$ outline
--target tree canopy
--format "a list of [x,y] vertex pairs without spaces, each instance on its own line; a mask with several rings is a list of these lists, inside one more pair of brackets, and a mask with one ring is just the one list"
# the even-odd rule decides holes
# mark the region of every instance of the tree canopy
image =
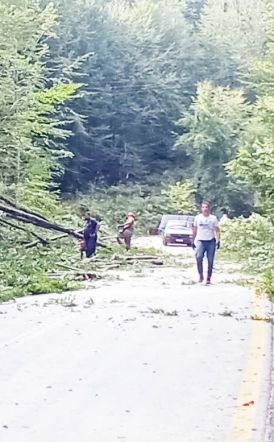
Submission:
[[0,49],[1,68],[0,129],[1,152],[0,169],[0,186],[3,191],[24,202],[43,207],[45,198],[52,209],[59,191],[69,193],[85,191],[92,185],[146,184],[160,186],[191,179],[195,188],[196,202],[207,196],[217,208],[228,206],[234,214],[247,214],[256,206],[262,211],[269,211],[273,203],[272,177],[273,163],[272,140],[273,76],[273,1],[191,0],[107,0],[3,0],[1,4],[0,36],[3,43]]

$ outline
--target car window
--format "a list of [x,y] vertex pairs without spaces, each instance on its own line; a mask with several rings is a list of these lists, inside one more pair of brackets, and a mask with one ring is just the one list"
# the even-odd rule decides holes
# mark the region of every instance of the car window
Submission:
[[183,229],[190,228],[192,227],[192,223],[186,222],[175,223],[171,221],[172,222],[168,222],[166,228],[173,229]]

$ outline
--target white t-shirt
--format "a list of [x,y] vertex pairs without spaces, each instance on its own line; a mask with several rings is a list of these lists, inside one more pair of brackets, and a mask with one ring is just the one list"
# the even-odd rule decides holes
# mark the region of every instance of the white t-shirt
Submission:
[[218,221],[216,216],[211,214],[207,217],[201,214],[200,214],[195,217],[194,224],[194,226],[197,227],[197,231],[196,240],[198,241],[202,241],[211,240],[215,238],[215,230],[218,225]]

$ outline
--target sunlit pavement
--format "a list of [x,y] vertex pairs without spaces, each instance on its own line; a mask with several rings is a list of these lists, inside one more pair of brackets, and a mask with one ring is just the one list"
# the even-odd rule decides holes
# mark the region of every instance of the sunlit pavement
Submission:
[[[251,313],[251,291],[247,288],[220,282],[209,287],[187,284],[184,271],[180,269],[157,269],[146,274],[107,284],[98,288],[78,292],[71,298],[67,294],[55,296],[51,295],[21,299],[14,303],[0,306],[0,393],[0,442],[110,442],[117,441],[140,442],[223,442],[228,441],[232,423],[239,406],[239,397],[243,378],[250,355]],[[257,410],[262,414],[254,420],[252,441],[263,441],[264,409],[268,386],[266,379],[270,352],[265,352],[265,365],[257,376],[264,377],[260,393],[262,404]],[[67,306],[72,299],[75,307]],[[266,324],[268,333],[271,325]]]

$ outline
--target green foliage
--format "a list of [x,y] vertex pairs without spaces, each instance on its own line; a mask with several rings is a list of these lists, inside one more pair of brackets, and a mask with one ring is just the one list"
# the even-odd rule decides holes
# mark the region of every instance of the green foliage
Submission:
[[58,29],[58,38],[50,41],[51,59],[48,68],[67,78],[85,83],[85,92],[80,100],[71,104],[71,127],[74,135],[68,140],[69,148],[74,156],[65,162],[66,173],[62,184],[65,191],[83,190],[88,188],[89,183],[113,185],[122,182],[146,182],[151,175],[180,168],[186,169],[188,165],[184,154],[173,149],[175,129],[175,123],[181,112],[187,110],[191,96],[195,95],[197,82],[212,78],[218,83],[228,83],[231,74],[219,67],[221,54],[216,55],[216,49],[210,42],[202,39],[197,27],[194,33],[189,14],[191,9],[200,10],[197,6],[188,4],[186,13],[185,2],[158,0],[117,1],[91,0],[58,0],[58,9],[60,16],[60,25]]
[[157,227],[163,214],[170,212],[175,213],[192,213],[195,209],[194,195],[195,191],[193,184],[189,181],[172,184],[159,184],[159,186],[137,185],[123,185],[107,187],[98,187],[92,186],[89,192],[67,201],[68,206],[73,208],[73,212],[78,216],[83,217],[86,211],[90,211],[92,215],[102,220],[102,229],[109,231],[115,230],[117,225],[125,221],[128,212],[133,211],[137,214],[137,220],[135,230],[137,234],[145,234],[149,233],[150,229]]
[[[74,78],[81,78],[86,83],[84,96],[73,108],[73,119],[72,127],[74,135],[69,141],[69,147],[75,156],[65,162],[66,172],[63,184],[66,190],[87,188],[90,182],[104,181],[108,184],[120,182],[142,180],[152,173],[170,168],[175,158],[172,148],[173,140],[174,121],[188,100],[181,90],[194,90],[194,85],[181,71],[182,65],[190,72],[191,67],[182,51],[183,41],[193,41],[190,28],[185,19],[180,6],[177,2],[138,1],[131,5],[126,1],[117,2],[70,0],[59,1],[61,30],[57,53],[64,53],[70,58],[66,64],[82,57],[79,69],[68,74]],[[57,58],[55,63],[63,63]],[[53,58],[56,50],[53,45]],[[178,11],[175,15],[173,7]]]
[[60,293],[78,288],[80,286],[68,280],[62,279],[54,279],[50,278],[43,274],[35,274],[28,280],[21,282],[17,282],[15,286],[7,288],[0,293],[0,303],[4,302],[17,297],[21,297],[29,295],[35,295],[51,293]]
[[242,137],[240,150],[236,158],[229,164],[228,169],[232,174],[251,184],[256,192],[257,206],[261,212],[273,217],[274,201],[274,134],[273,130],[274,124],[274,89],[273,85],[274,73],[274,1],[268,1],[268,31],[267,33],[268,41],[265,52],[262,59],[255,63],[252,71],[253,75],[254,87],[259,91],[260,95],[254,107],[250,123],[247,127]]
[[96,217],[103,220],[102,228],[106,227],[108,231],[113,231],[117,225],[125,222],[128,211],[133,211],[137,214],[136,233],[148,233],[150,228],[157,226],[161,218],[161,215],[167,211],[167,200],[165,196],[161,194],[161,187],[159,189],[144,185],[120,185],[106,188],[104,187],[91,187],[88,194],[80,195],[76,199],[68,201],[69,205],[73,207],[74,212],[79,215],[83,215],[88,210]]
[[217,50],[222,52],[224,58],[223,62],[225,67],[225,60],[226,58],[227,67],[231,69],[233,62],[234,66],[234,77],[239,83],[239,74],[246,75],[247,70],[254,59],[259,56],[263,48],[265,41],[265,0],[208,0],[204,6],[203,11],[200,28],[202,36],[208,39],[213,43]]
[[178,183],[168,185],[166,189],[162,190],[162,195],[166,196],[167,203],[166,207],[167,211],[172,213],[179,214],[190,214],[194,212],[196,207],[195,202],[195,188],[192,182],[188,180],[184,182],[176,182]]
[[0,6],[1,21],[0,28],[1,47],[0,52],[1,73],[0,84],[1,89],[0,108],[0,181],[2,189],[13,196],[17,201],[44,212],[50,207],[53,214],[53,207],[57,200],[56,195],[50,195],[49,186],[54,174],[59,169],[58,160],[66,154],[61,141],[69,136],[69,132],[62,127],[57,108],[74,95],[80,86],[71,83],[65,84],[59,84],[49,87],[44,65],[44,61],[48,54],[48,46],[46,41],[54,36],[54,31],[57,24],[57,12],[52,2],[41,8],[39,0],[30,0],[25,2],[19,0],[15,6],[8,1],[2,2]]
[[25,250],[24,245],[18,244],[17,234],[10,231],[0,240],[0,302],[5,301],[14,297],[53,292],[60,292],[79,287],[75,283],[65,279],[53,279],[48,276],[48,271],[54,269],[57,262],[62,262],[63,259],[69,261],[73,255],[75,247],[70,241],[66,244],[58,243],[51,247],[41,247]]
[[257,214],[253,214],[252,216],[246,219],[244,218],[240,218],[232,220],[221,227],[222,233],[222,248],[226,254],[236,256],[246,269],[250,271],[262,272],[273,268],[274,256],[274,250],[273,246],[274,238],[274,226],[270,220]]
[[178,123],[188,131],[177,138],[177,147],[185,150],[192,160],[193,167],[194,183],[197,189],[197,203],[205,199],[211,201],[215,207],[229,207],[230,211],[237,215],[249,211],[252,206],[252,200],[247,188],[235,182],[227,173],[224,165],[236,155],[239,137],[248,120],[249,109],[242,90],[234,90],[230,88],[216,87],[210,82],[198,84],[197,97],[193,101],[188,112],[186,112]]
[[269,296],[272,301],[274,301],[274,277],[273,270],[269,269],[266,271],[265,271],[260,285],[260,289]]
[[16,192],[17,188],[24,178],[24,171],[25,155],[32,150],[32,142],[26,134],[24,129],[26,125],[25,116],[35,104],[34,91],[43,87],[42,60],[47,50],[44,40],[52,34],[56,21],[56,12],[52,4],[42,9],[36,0],[28,2],[21,2],[16,6],[7,1],[1,2],[0,9],[1,20],[0,29],[1,46],[0,51],[1,74],[0,83],[1,92],[0,105],[0,143],[1,147],[0,164],[0,181],[9,186]]

